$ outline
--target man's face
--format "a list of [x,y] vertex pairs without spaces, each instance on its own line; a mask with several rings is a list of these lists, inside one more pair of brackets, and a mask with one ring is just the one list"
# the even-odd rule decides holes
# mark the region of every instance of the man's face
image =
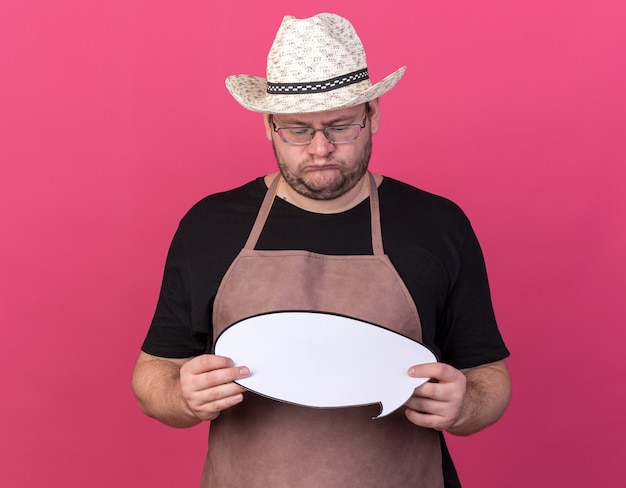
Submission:
[[[368,112],[365,105],[321,113],[265,116],[266,132],[268,138],[272,143],[280,171],[284,179],[292,189],[301,195],[314,200],[330,200],[340,197],[352,189],[366,173],[372,149],[371,135],[378,131],[379,112],[377,99],[369,103],[370,107]],[[274,125],[279,128],[311,127],[316,129],[353,124],[361,125],[365,116],[365,125],[357,139],[349,143],[333,144],[329,142],[323,131],[317,131],[311,142],[306,145],[292,145],[284,142],[274,130]]]

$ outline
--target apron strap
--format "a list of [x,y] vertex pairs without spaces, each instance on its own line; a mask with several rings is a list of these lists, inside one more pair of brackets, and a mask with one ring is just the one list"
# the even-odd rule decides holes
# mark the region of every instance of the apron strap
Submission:
[[373,174],[368,171],[369,178],[368,181],[370,193],[371,226],[373,255],[384,255],[384,250],[383,246],[381,224],[378,193],[378,189]]
[[279,184],[282,179],[282,177],[279,173],[272,182],[266,193],[256,218],[255,222],[244,247],[244,249],[254,250],[268,216],[273,202],[278,190]]
[[[282,176],[279,173],[272,182],[266,193],[256,218],[255,222],[243,249],[253,250],[257,243],[270,211],[274,200],[278,191],[279,185],[282,180]],[[375,255],[384,255],[380,217],[378,191],[375,180],[371,172],[368,172],[368,184],[370,196],[371,229],[373,253]]]

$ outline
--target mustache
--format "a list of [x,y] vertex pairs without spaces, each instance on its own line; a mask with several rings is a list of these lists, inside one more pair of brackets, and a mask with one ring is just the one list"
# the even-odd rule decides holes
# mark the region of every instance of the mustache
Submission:
[[336,163],[341,161],[331,155],[322,157],[316,156],[310,156],[300,161],[299,166],[300,168],[308,166],[316,165],[320,163]]
[[[316,156],[310,155],[298,162],[298,167],[302,167],[309,164],[313,164],[317,161],[322,160],[329,162],[336,162],[341,160],[336,159],[334,154],[331,153],[325,156]],[[275,159],[280,163],[281,159],[278,153],[276,143],[272,140],[272,148]]]

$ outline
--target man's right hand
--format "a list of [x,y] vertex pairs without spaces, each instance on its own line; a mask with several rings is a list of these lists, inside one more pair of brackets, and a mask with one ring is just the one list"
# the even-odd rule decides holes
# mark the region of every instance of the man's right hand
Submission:
[[243,393],[246,389],[233,382],[236,380],[248,377],[250,373],[248,368],[244,366],[235,367],[231,359],[221,356],[206,354],[187,360],[180,368],[180,382],[182,394],[191,413],[201,420],[208,421],[213,420],[218,417],[221,411],[231,407],[243,401]]
[[191,358],[167,358],[154,356],[141,352],[138,358],[133,372],[132,385],[141,410],[147,415],[175,427],[181,428],[193,426],[204,420],[213,420],[223,410],[239,403],[243,400],[243,388],[232,382],[250,375],[247,367],[234,367],[233,361],[226,357],[211,355],[203,355]]

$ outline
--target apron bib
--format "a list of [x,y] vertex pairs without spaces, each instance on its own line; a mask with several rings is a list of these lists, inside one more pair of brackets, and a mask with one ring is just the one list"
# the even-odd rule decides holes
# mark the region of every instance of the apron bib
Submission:
[[[381,419],[371,419],[379,413],[380,405],[323,409],[303,407],[272,400],[247,391],[243,403],[222,412],[210,427],[210,445],[203,472],[202,486],[214,488],[366,488],[444,487],[439,432],[413,425],[406,419],[403,407]],[[279,175],[268,190],[246,244],[225,274],[215,298],[213,314],[213,338],[234,322],[262,313],[280,311],[319,311],[341,314],[386,327],[418,341],[422,339],[420,320],[414,301],[383,249],[377,188],[373,176],[369,175],[373,255],[333,256],[298,250],[274,251],[254,250],[281,182]]]

